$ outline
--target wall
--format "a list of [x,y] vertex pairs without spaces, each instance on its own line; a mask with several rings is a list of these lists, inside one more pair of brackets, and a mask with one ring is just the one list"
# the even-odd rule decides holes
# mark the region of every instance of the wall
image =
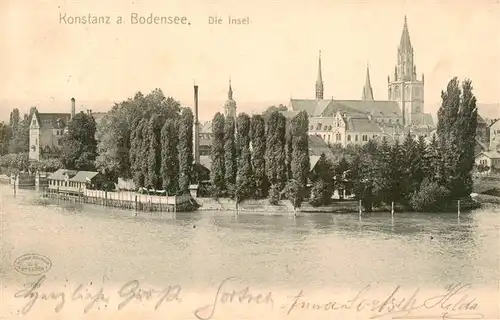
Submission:
[[[370,140],[377,137],[379,137],[383,134],[380,132],[357,132],[347,131],[346,134],[346,145],[350,144],[357,145],[363,145],[367,143]],[[363,135],[366,135],[367,137],[366,141],[363,141]],[[349,136],[350,134],[351,139],[350,141],[348,140]],[[358,138],[357,142],[356,140],[356,135]]]
[[39,160],[40,158],[40,143],[39,139],[40,135],[40,130],[37,128],[30,128],[29,133],[29,159],[32,160]]
[[490,126],[489,131],[490,136],[489,147],[490,150],[497,150],[497,148],[500,148],[500,120]]

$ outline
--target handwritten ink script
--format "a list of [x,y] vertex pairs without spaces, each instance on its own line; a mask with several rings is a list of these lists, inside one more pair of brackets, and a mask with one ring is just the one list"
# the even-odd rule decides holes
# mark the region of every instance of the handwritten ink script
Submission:
[[[46,279],[46,275],[42,275],[37,281],[25,284],[23,289],[17,291],[14,295],[15,298],[24,299],[26,302],[20,311],[24,315],[31,311],[37,301],[53,301],[56,313],[61,312],[67,301],[76,302],[83,302],[84,306],[83,313],[87,313],[95,307],[99,310],[110,307],[111,296],[104,292],[104,286],[93,286],[92,281],[88,284],[79,284],[76,289],[68,292],[62,291],[58,292],[50,291],[44,291],[42,286]],[[174,301],[181,301],[180,297],[181,289],[180,285],[169,285],[160,290],[149,288],[141,288],[139,280],[133,280],[124,284],[117,292],[113,292],[113,297],[118,299],[117,310],[122,310],[133,301],[143,302],[154,301],[154,310],[158,310],[163,303]]]
[[[351,310],[357,312],[368,312],[372,313],[371,319],[387,318],[394,319],[482,319],[483,315],[478,312],[479,305],[475,298],[470,295],[470,284],[455,284],[446,287],[444,292],[438,295],[432,296],[419,295],[420,289],[416,289],[411,295],[407,295],[401,294],[401,287],[397,286],[392,292],[382,299],[373,299],[368,296],[371,287],[367,286],[360,291],[353,298],[343,302],[334,300],[320,303],[309,301],[302,290],[293,298],[293,302],[289,305],[283,306],[287,313],[289,315],[300,310],[310,310],[328,312],[339,310]],[[422,317],[413,315],[417,311],[421,312],[428,311],[429,313]]]
[[[479,303],[471,291],[471,284],[460,283],[447,286],[442,291],[432,295],[425,294],[418,288],[405,294],[401,286],[397,286],[383,295],[374,292],[374,288],[368,285],[348,299],[326,298],[322,301],[316,301],[303,290],[291,297],[277,297],[270,291],[259,291],[245,284],[242,279],[232,277],[223,280],[214,290],[213,295],[209,296],[205,302],[196,301],[198,307],[187,311],[200,320],[210,320],[217,314],[222,315],[229,306],[248,310],[257,306],[271,310],[275,309],[275,302],[281,301],[279,311],[289,316],[294,315],[315,317],[315,313],[321,313],[348,312],[369,314],[370,319],[483,319]],[[183,308],[181,294],[184,294],[180,285],[166,285],[160,289],[144,287],[138,280],[132,280],[125,283],[117,290],[106,292],[104,286],[90,283],[79,284],[74,290],[53,291],[45,289],[46,275],[41,275],[36,281],[25,284],[23,288],[15,293],[14,297],[22,300],[23,305],[19,312],[27,315],[39,301],[54,303],[54,312],[59,313],[67,303],[81,303],[85,314],[93,310],[109,309],[119,311],[134,303],[149,306],[156,312],[163,304],[174,303],[174,308]]]
[[226,279],[220,284],[213,300],[210,304],[197,308],[194,313],[198,320],[210,320],[214,315],[216,310],[221,306],[231,304],[261,305],[268,305],[273,309],[274,303],[271,292],[263,293],[257,293],[252,291],[249,286],[228,288],[231,281],[238,280],[238,278],[232,277]]

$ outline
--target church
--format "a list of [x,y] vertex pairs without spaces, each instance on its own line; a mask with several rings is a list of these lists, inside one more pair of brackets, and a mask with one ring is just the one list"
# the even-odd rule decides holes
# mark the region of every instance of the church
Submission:
[[318,61],[318,70],[315,88],[315,99],[290,99],[288,106],[289,111],[283,112],[289,119],[301,111],[306,111],[309,116],[309,134],[319,136],[328,144],[340,144],[344,146],[348,144],[363,144],[372,139],[376,139],[385,136],[390,139],[400,139],[409,131],[419,135],[427,136],[434,126],[431,114],[424,112],[424,75],[418,80],[413,48],[411,43],[407,21],[405,16],[403,29],[397,54],[397,61],[392,79],[388,76],[388,100],[375,100],[370,78],[369,66],[367,66],[365,83],[363,87],[360,100],[340,100],[324,98],[324,86],[322,75],[321,52]]

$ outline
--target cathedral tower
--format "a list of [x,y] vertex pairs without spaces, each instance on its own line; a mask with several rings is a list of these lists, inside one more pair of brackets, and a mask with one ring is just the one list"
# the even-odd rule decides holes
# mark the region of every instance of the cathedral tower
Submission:
[[316,85],[316,99],[319,100],[323,99],[324,88],[323,85],[322,75],[321,56],[321,51],[319,52],[318,71]]
[[228,100],[226,102],[224,106],[225,116],[226,118],[231,117],[233,117],[236,121],[236,103],[233,99],[233,93],[231,84],[231,80],[229,80]]
[[[399,103],[402,113],[403,121],[403,125],[407,126],[420,124],[412,120],[412,115],[424,113],[424,75],[419,81],[417,77],[413,48],[410,39],[406,16],[405,15],[403,29],[397,54],[397,63],[394,72],[394,78],[391,80],[388,76],[388,99]],[[422,117],[415,117],[418,119]]]

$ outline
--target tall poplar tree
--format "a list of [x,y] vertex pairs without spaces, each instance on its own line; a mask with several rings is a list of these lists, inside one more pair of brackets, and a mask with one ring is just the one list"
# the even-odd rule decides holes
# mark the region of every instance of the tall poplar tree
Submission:
[[227,190],[231,190],[235,187],[237,171],[237,158],[236,154],[235,131],[235,122],[233,117],[229,117],[225,119],[224,128],[224,150],[225,172],[225,182]]
[[470,80],[466,79],[462,84],[462,90],[457,78],[453,78],[448,84],[446,92],[442,92],[442,105],[438,112],[438,130],[439,146],[443,156],[444,175],[446,187],[449,191],[450,200],[456,200],[460,198],[470,196],[472,189],[472,179],[471,172],[473,167],[474,159],[475,136],[477,125],[477,116],[476,99],[472,92],[472,85]]
[[255,189],[254,198],[262,198],[267,196],[269,186],[268,185],[266,173],[266,160],[265,158],[266,146],[265,125],[264,118],[260,115],[253,115],[251,119],[251,144],[252,148],[251,152],[252,156],[252,166],[254,175]]
[[144,125],[144,120],[139,120],[138,123],[133,132],[133,139],[131,143],[130,157],[131,159],[131,168],[133,180],[136,188],[144,187],[144,177],[142,169],[142,159],[141,155],[142,151],[143,129]]
[[251,161],[250,142],[250,117],[244,113],[238,114],[237,122],[238,132],[237,130],[239,151],[236,184],[236,190],[237,200],[241,200],[253,196],[254,192],[254,185]]
[[271,185],[274,185],[274,189],[283,189],[287,177],[286,170],[285,138],[286,122],[285,118],[278,110],[271,113],[267,126],[266,137],[266,171],[268,179]]
[[149,130],[150,143],[148,153],[148,166],[147,185],[149,185],[153,188],[157,190],[161,188],[162,182],[160,173],[161,163],[161,118],[157,115],[153,115],[150,120],[148,128]]
[[224,150],[224,133],[225,121],[224,117],[221,113],[217,112],[214,116],[212,123],[213,143],[212,141],[211,156],[212,163],[211,170],[211,182],[214,196],[217,197],[221,196],[225,190],[225,173]]
[[303,200],[310,168],[309,150],[308,141],[308,129],[309,125],[308,116],[305,111],[302,111],[293,118],[290,125],[290,129],[292,150],[291,163],[292,183],[297,183],[291,190],[291,195],[295,207],[300,207]]
[[189,189],[189,185],[191,181],[192,170],[193,160],[193,127],[194,117],[192,112],[190,108],[183,108],[181,114],[179,121],[179,142],[178,146],[179,168],[179,188],[181,192],[185,192]]
[[154,188],[153,187],[148,179],[148,175],[151,168],[149,168],[149,163],[148,158],[151,140],[150,132],[149,127],[149,118],[143,118],[142,136],[141,147],[141,153],[139,158],[141,166],[140,169],[144,178],[144,187],[148,189]]
[[178,129],[176,120],[172,119],[167,119],[164,124],[161,131],[161,141],[162,145],[161,154],[161,169],[162,185],[168,194],[174,194],[178,192],[179,186],[179,170],[178,145]]

